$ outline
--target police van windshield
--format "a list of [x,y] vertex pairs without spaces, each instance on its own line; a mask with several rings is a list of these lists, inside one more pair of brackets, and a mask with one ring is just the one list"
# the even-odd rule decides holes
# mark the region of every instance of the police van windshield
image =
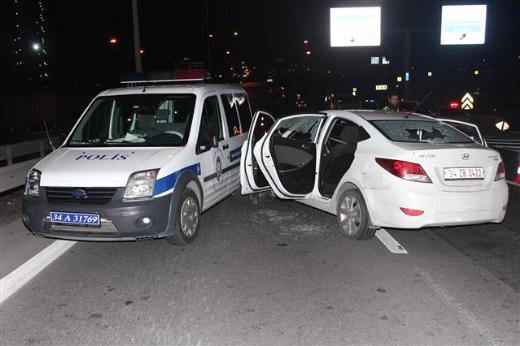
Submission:
[[75,129],[66,145],[75,147],[96,146],[182,146],[187,143],[196,98],[193,94],[153,94],[133,95],[123,95],[97,98],[91,106]]

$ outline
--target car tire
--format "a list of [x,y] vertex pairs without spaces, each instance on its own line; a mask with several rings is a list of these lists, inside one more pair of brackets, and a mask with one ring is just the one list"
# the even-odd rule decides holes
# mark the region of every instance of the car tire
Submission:
[[337,217],[338,225],[342,233],[347,237],[354,240],[364,240],[373,238],[376,231],[375,228],[370,227],[370,219],[367,207],[362,194],[356,189],[351,189],[342,193],[338,200],[336,213]]
[[186,245],[194,241],[198,237],[200,226],[201,207],[196,194],[190,188],[185,188],[178,203],[171,207],[175,208],[174,215],[175,221],[174,219],[175,224],[174,231],[172,235],[166,237],[166,239],[170,244],[179,246]]

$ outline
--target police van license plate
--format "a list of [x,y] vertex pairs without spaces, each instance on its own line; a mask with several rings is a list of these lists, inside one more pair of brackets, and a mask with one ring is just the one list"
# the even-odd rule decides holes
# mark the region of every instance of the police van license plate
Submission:
[[100,216],[97,214],[73,213],[74,212],[50,212],[50,217],[51,223],[60,224],[72,225],[83,226],[95,226],[100,227]]
[[443,172],[444,180],[480,180],[484,179],[484,169],[480,167],[461,167],[457,168],[444,168]]

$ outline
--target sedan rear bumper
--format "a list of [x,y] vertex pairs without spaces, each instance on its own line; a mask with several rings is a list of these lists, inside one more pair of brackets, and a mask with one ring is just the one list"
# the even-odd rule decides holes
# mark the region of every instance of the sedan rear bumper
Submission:
[[[432,193],[425,193],[423,185],[421,192],[397,186],[388,189],[376,190],[365,190],[365,197],[373,226],[394,228],[413,229],[428,227],[436,227],[490,223],[501,223],[505,217],[508,200],[508,187],[504,180],[492,183],[491,188],[485,191],[457,192],[433,191],[434,187],[432,185]],[[400,208],[405,208],[422,211],[422,215],[411,216],[404,213]]]

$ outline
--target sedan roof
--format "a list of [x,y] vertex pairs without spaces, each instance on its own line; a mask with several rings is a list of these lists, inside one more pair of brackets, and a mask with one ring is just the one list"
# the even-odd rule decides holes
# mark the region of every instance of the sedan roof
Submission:
[[377,120],[431,120],[435,121],[436,120],[428,116],[416,113],[402,112],[397,112],[378,110],[329,110],[325,113],[332,115],[339,115],[347,113],[353,114],[358,116],[368,121]]

